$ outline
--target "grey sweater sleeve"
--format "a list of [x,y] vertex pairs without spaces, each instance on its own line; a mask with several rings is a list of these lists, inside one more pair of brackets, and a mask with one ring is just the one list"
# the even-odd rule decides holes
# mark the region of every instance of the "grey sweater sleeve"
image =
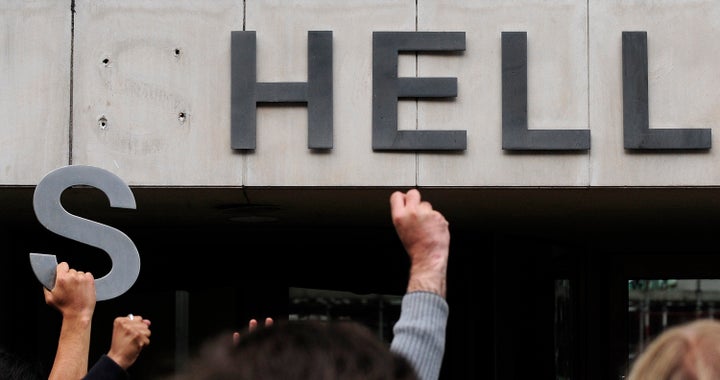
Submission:
[[448,305],[444,298],[435,293],[422,291],[408,293],[403,296],[400,317],[393,328],[394,337],[391,343],[391,350],[406,357],[413,366],[418,374],[420,380],[438,380],[444,353],[446,328],[449,309]]

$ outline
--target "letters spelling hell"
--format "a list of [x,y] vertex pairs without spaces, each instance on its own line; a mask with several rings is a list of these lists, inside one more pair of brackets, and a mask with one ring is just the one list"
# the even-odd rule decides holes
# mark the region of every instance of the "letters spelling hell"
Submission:
[[[256,146],[256,108],[259,103],[306,103],[308,111],[308,149],[332,149],[333,133],[332,38],[331,31],[308,31],[308,82],[256,82],[256,36],[254,31],[233,31],[231,37],[231,149],[254,150]],[[373,32],[373,59],[372,148],[376,151],[461,151],[466,149],[466,130],[438,131],[429,130],[399,131],[397,127],[397,104],[399,98],[449,98],[457,96],[457,78],[417,78],[397,77],[397,61],[399,52],[456,52],[465,50],[465,32]],[[622,32],[623,112],[624,149],[643,151],[664,150],[708,150],[711,146],[711,129],[650,129],[648,113],[648,81],[647,32]],[[590,149],[590,131],[586,129],[570,130],[528,130],[527,114],[527,32],[502,32],[502,148],[506,150],[529,151],[581,151]]]

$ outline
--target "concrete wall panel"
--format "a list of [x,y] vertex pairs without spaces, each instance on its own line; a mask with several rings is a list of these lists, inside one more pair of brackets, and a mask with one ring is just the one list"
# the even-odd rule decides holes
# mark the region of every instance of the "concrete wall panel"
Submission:
[[2,120],[0,139],[0,185],[34,185],[49,171],[68,163],[69,151],[68,139],[70,92],[71,15],[71,1],[47,0],[24,1],[18,0],[0,1],[0,113]]
[[588,184],[589,152],[534,153],[503,151],[502,144],[501,32],[527,32],[528,129],[588,129],[587,108],[587,8],[585,0],[543,1],[538,0],[518,1],[456,1],[451,4],[426,0],[420,0],[418,13],[419,31],[466,31],[466,52],[460,56],[451,57],[420,55],[418,64],[420,76],[454,76],[458,78],[458,96],[454,102],[419,102],[418,129],[467,129],[467,150],[459,154],[419,154],[419,184],[425,186],[582,186]]
[[[257,50],[258,82],[307,82],[307,32],[313,30],[333,31],[333,48],[334,134],[333,149],[325,152],[315,152],[308,149],[307,138],[307,109],[303,106],[291,107],[259,107],[257,122],[257,150],[247,154],[247,172],[245,184],[253,186],[269,185],[276,186],[368,186],[387,185],[410,186],[415,184],[415,155],[411,153],[378,153],[372,151],[372,31],[415,31],[415,2],[408,0],[368,0],[345,2],[330,0],[275,0],[247,2],[247,30],[257,32]],[[400,128],[414,128],[416,113],[415,104],[400,104],[398,117]],[[414,58],[402,57],[399,69],[401,75],[414,75]]]
[[[644,31],[648,34],[649,114],[651,128],[703,128],[713,130],[720,120],[716,62],[720,61],[720,5],[714,1],[495,0],[446,2],[425,0],[367,0],[347,2],[328,0],[225,0],[209,1],[76,0],[74,19],[69,1],[7,1],[1,5],[0,110],[5,115],[0,154],[0,185],[32,185],[50,170],[69,163],[91,165],[109,169],[132,185],[157,186],[553,186],[716,186],[720,181],[716,147],[698,151],[629,151],[623,147],[622,58],[622,31]],[[467,150],[452,152],[381,152],[372,150],[372,34],[376,31],[416,31],[457,31],[466,33],[466,50],[460,54],[404,54],[399,57],[399,75],[407,77],[457,77],[458,97],[450,100],[400,100],[398,107],[399,130],[466,130]],[[302,105],[257,106],[257,149],[247,152],[230,148],[231,32],[244,30],[257,32],[257,79],[261,82],[306,82],[308,31],[332,31],[333,35],[334,148],[317,152],[307,148],[307,108]],[[528,129],[590,130],[591,150],[556,152],[522,152],[502,150],[501,36],[503,31],[520,31],[528,33]]]
[[[623,1],[591,0],[589,5],[590,33],[589,66],[590,102],[590,120],[593,136],[591,186],[701,186],[720,184],[720,128],[720,87],[717,80],[720,57],[720,3],[716,1]],[[623,148],[622,31],[647,31],[648,65],[648,111],[650,128],[710,128],[713,133],[711,150],[689,152],[630,152]]]
[[230,38],[232,30],[243,30],[243,0],[164,0],[151,2],[140,0],[77,0],[76,5],[74,71],[73,138],[73,163],[97,166],[110,170],[131,185],[242,185],[243,157],[230,149]]

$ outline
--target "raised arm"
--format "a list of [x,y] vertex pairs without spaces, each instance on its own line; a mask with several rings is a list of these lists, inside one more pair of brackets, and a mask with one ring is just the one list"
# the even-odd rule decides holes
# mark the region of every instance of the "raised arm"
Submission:
[[421,200],[420,191],[411,188],[407,193],[397,192],[393,193],[390,199],[392,220],[398,235],[411,261],[410,274],[407,291],[426,291],[436,293],[445,299],[446,293],[446,278],[450,239],[449,224],[443,215],[434,209],[429,202]]
[[394,326],[394,337],[391,343],[391,350],[404,356],[411,362],[421,380],[438,380],[444,353],[446,328],[449,310],[446,300],[446,284],[450,237],[449,224],[443,215],[434,209],[430,203],[422,200],[419,190],[411,189],[406,193],[394,192],[390,198],[392,220],[398,235],[411,261],[407,291],[402,301],[400,318]]
[[93,275],[89,272],[76,271],[70,268],[66,262],[60,262],[56,269],[56,281],[53,290],[44,289],[45,301],[62,313],[62,322],[57,349],[53,365],[49,376],[49,380],[81,379],[87,372],[92,318],[96,302],[95,284]]

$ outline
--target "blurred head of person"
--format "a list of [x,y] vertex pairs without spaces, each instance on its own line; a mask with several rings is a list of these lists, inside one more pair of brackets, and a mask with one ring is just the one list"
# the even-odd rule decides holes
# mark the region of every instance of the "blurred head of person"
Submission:
[[366,326],[353,321],[324,321],[309,320],[276,322],[271,326],[259,327],[241,337],[237,344],[232,343],[231,334],[223,334],[205,343],[182,371],[174,376],[174,380],[251,380],[418,380],[415,371],[405,358],[390,351],[389,346],[372,333]]
[[720,379],[720,321],[708,319],[699,319],[669,328],[656,337],[636,359],[628,376],[628,380],[703,380]]

